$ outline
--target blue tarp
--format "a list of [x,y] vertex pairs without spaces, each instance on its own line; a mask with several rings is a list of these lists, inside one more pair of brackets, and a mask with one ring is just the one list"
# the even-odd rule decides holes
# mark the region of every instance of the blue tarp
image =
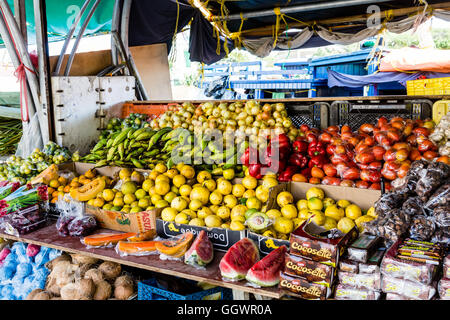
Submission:
[[357,88],[362,87],[367,85],[385,83],[394,82],[398,82],[404,86],[406,86],[406,81],[415,80],[422,76],[426,78],[437,78],[450,77],[450,73],[422,72],[413,73],[391,72],[380,72],[368,75],[361,76],[345,74],[329,70],[328,69],[328,87],[346,87]]

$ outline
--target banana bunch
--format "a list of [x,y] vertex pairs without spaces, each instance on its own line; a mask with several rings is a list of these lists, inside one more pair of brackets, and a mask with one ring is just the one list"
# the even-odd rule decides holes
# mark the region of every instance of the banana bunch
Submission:
[[81,160],[91,163],[96,163],[96,167],[101,167],[107,165],[125,167],[148,168],[152,169],[157,162],[166,162],[171,154],[162,151],[166,135],[173,131],[171,128],[166,128],[156,131],[146,127],[138,129],[129,127],[113,133],[106,137],[102,137],[86,157]]
[[223,140],[213,141],[207,136],[197,136],[192,132],[182,128],[173,129],[168,126],[157,131],[147,127],[137,129],[129,127],[115,132],[111,132],[107,135],[102,135],[99,141],[82,161],[90,163],[96,163],[96,167],[111,166],[153,169],[157,163],[165,163],[169,169],[180,162],[193,165],[199,170],[205,170],[220,176],[224,170],[234,168],[237,177],[244,176],[242,166],[237,164],[241,154],[245,151],[246,146],[243,142],[238,147],[232,146],[228,148],[223,147]]

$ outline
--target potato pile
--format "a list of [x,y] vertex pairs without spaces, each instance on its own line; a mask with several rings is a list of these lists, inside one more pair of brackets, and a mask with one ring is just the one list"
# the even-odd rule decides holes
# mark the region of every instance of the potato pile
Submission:
[[46,267],[51,271],[46,284],[45,290],[38,289],[34,290],[28,295],[27,300],[126,300],[135,294],[135,281],[128,275],[122,275],[122,270],[121,265],[113,262],[104,261],[78,254],[64,254],[47,263]]

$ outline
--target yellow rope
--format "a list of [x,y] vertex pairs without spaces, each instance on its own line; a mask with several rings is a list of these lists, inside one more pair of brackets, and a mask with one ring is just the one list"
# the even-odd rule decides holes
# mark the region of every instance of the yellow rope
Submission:
[[274,39],[273,48],[275,48],[278,40],[278,35],[280,24],[281,12],[280,7],[277,7],[273,10],[276,16],[276,21],[274,35]]

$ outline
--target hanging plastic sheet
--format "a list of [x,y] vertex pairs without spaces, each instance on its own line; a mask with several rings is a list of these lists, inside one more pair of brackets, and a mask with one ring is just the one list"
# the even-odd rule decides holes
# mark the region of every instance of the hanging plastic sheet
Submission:
[[411,80],[415,80],[422,76],[429,78],[437,78],[450,77],[450,73],[421,72],[415,73],[389,72],[380,72],[373,74],[363,76],[351,75],[328,70],[328,87],[346,87],[357,88],[372,84],[376,84],[394,82],[398,82],[405,86],[407,81]]

